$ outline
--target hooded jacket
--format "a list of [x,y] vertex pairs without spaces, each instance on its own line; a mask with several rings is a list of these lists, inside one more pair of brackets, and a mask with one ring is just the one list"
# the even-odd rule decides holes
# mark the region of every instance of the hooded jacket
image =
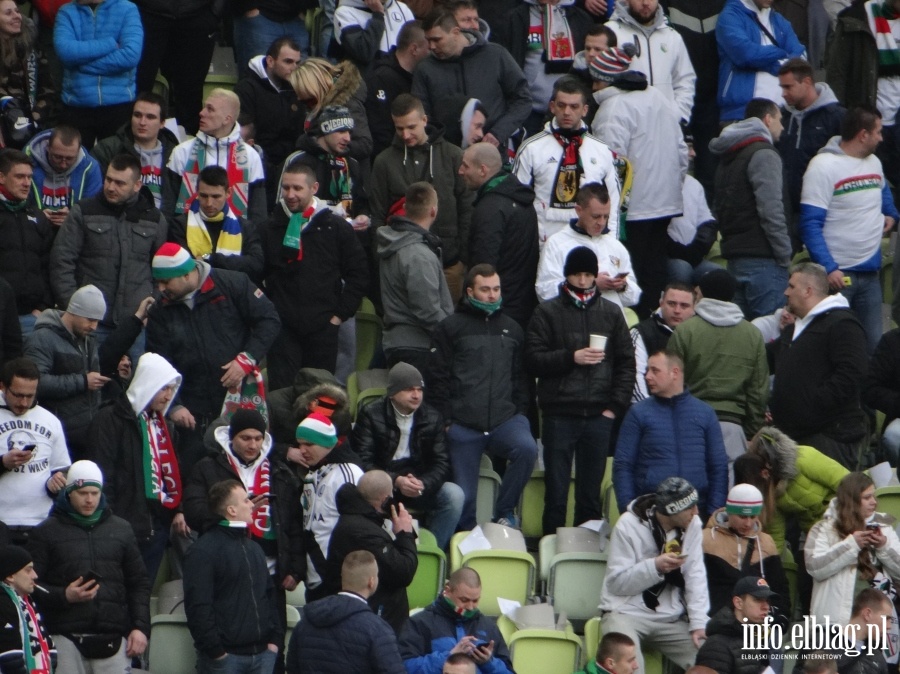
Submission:
[[77,158],[64,171],[58,171],[51,166],[47,156],[52,130],[48,129],[33,137],[23,151],[34,160],[32,187],[28,200],[30,205],[39,210],[49,209],[56,210],[66,207],[70,208],[80,200],[97,195],[102,189],[103,177],[98,163],[80,146]]
[[388,0],[384,4],[384,13],[373,13],[362,0],[340,0],[334,14],[334,38],[344,51],[355,63],[366,66],[375,61],[396,46],[400,30],[406,22],[415,20],[412,10],[404,3],[399,0]]
[[375,556],[378,565],[379,581],[378,588],[368,599],[368,604],[376,614],[380,616],[398,633],[408,618],[409,608],[406,589],[413,580],[417,568],[416,533],[400,531],[393,535],[384,529],[386,515],[378,511],[365,500],[355,484],[346,484],[338,490],[336,497],[340,517],[330,538],[325,582],[328,593],[337,593],[341,587],[341,568],[347,555],[356,550],[367,550]]
[[155,252],[167,241],[168,227],[167,221],[156,207],[148,188],[142,187],[136,198],[125,204],[110,204],[102,194],[75,204],[56,236],[51,254],[51,264],[54,270],[51,280],[51,285],[59,306],[65,307],[78,288],[91,283],[103,292],[107,307],[104,323],[115,325],[136,311],[141,301],[153,293],[153,284],[151,263]]
[[511,55],[500,45],[488,42],[479,32],[462,31],[469,42],[458,56],[441,60],[431,54],[418,64],[413,75],[412,94],[423,102],[427,114],[432,117],[441,106],[442,99],[454,94],[464,94],[471,98],[477,98],[485,106],[487,122],[484,131],[493,134],[503,148],[510,136],[516,133],[532,112],[532,98],[524,74]]
[[[771,97],[779,105],[782,101],[776,76],[781,64],[787,59],[805,56],[805,50],[787,19],[770,8],[759,10],[751,0],[727,0],[716,25],[716,35],[720,60],[718,87],[718,100],[721,122],[743,119],[745,106],[756,94],[757,80],[769,78],[765,85],[774,93]],[[763,32],[759,22],[770,25],[770,31],[775,40],[773,45],[768,38],[762,43]]]
[[606,24],[616,33],[620,47],[627,42],[632,42],[637,51],[628,69],[644,73],[652,87],[659,89],[674,106],[680,120],[686,122],[690,120],[694,103],[696,75],[682,37],[675,29],[669,26],[662,7],[658,7],[655,16],[649,25],[640,24],[628,11],[628,4],[616,2],[611,21]]
[[284,459],[287,446],[295,444],[295,434],[297,426],[308,413],[308,404],[322,394],[337,401],[337,408],[333,413],[331,419],[336,428],[339,437],[350,433],[351,423],[346,390],[340,386],[332,373],[326,370],[313,368],[300,368],[291,386],[267,392],[267,403],[270,414],[270,431],[275,445],[275,451],[280,458]]
[[769,372],[764,341],[759,330],[744,318],[740,307],[731,302],[702,298],[695,306],[695,315],[677,326],[667,347],[680,355],[684,361],[685,386],[698,398],[713,407],[720,421],[740,424],[749,438],[764,424],[769,385]]
[[[144,443],[139,417],[159,391],[174,382],[177,392],[182,380],[181,375],[167,360],[152,352],[143,357],[127,390],[110,405],[103,407],[95,417],[88,431],[88,459],[95,461],[106,478],[104,493],[108,501],[132,527],[138,540],[143,543],[152,538],[154,531],[154,522],[158,521],[164,526],[168,526],[176,512],[147,497],[144,476]],[[182,492],[189,476],[182,472]],[[174,426],[169,422],[169,432],[174,441]]]
[[709,143],[710,152],[720,157],[715,179],[715,211],[722,238],[722,254],[728,259],[743,257],[759,257],[773,259],[780,265],[786,267],[791,263],[792,251],[785,213],[782,159],[772,143],[772,135],[761,119],[748,118],[727,127]]
[[[362,163],[371,161],[373,144],[365,109],[365,102],[367,98],[367,87],[357,66],[348,61],[343,61],[337,65],[341,72],[335,80],[332,87],[325,93],[318,107],[319,110],[332,106],[343,106],[348,108],[354,120],[354,127],[351,133],[351,141],[348,155]],[[305,127],[312,121],[315,113],[308,112]],[[300,133],[305,133],[305,128]]]
[[408,148],[396,134],[390,147],[376,157],[367,189],[370,202],[372,226],[378,228],[387,223],[390,209],[405,193],[410,184],[420,181],[429,182],[436,190],[440,207],[430,231],[440,238],[443,251],[443,267],[449,267],[460,261],[468,262],[467,256],[472,208],[472,196],[458,172],[462,159],[462,150],[443,139],[443,128],[433,124],[426,126],[427,140],[424,144]]
[[838,12],[829,50],[829,57],[826,63],[826,78],[837,98],[847,109],[862,105],[876,106],[878,81],[880,77],[900,77],[900,65],[895,64],[883,66],[879,65],[878,50],[875,38],[870,30],[864,2],[856,2]]
[[443,271],[440,243],[435,235],[408,219],[394,216],[389,225],[379,228],[376,233],[376,250],[378,258],[384,322],[383,345],[386,350],[398,348],[414,348],[427,349],[431,342],[431,333],[440,322],[453,313],[453,304]]
[[[335,213],[344,217],[354,217],[360,214],[368,214],[368,200],[365,189],[363,171],[359,162],[351,156],[342,157],[346,161],[350,184],[351,203],[348,208],[343,200],[336,200],[329,189],[332,178],[331,155],[318,144],[316,136],[310,133],[306,133],[297,139],[295,151],[289,154],[284,162],[284,166],[302,164],[309,166],[316,172],[319,189],[315,196],[330,206]],[[280,195],[285,171],[281,171],[276,193]]]
[[50,287],[49,260],[55,232],[52,226],[40,208],[29,203],[21,210],[13,210],[7,207],[5,202],[0,201],[0,276],[12,287],[15,297],[16,312],[21,315],[44,309],[54,305]]
[[[101,175],[105,175],[109,163],[117,154],[129,154],[140,160],[140,152],[135,147],[135,139],[129,122],[120,127],[116,134],[98,141],[91,150],[91,155],[99,164]],[[165,168],[174,149],[179,143],[178,139],[172,131],[163,126],[158,133],[157,137],[162,147],[162,162],[161,167],[163,174],[159,180],[165,180]]]
[[707,638],[697,653],[695,665],[707,667],[721,674],[760,674],[770,666],[768,657],[759,658],[760,653],[744,648],[745,639],[744,634],[746,625],[737,620],[733,607],[729,604],[714,613],[706,628]]
[[390,110],[392,102],[401,94],[410,93],[413,75],[401,66],[396,56],[396,47],[389,54],[373,63],[365,76],[367,95],[365,103],[365,110],[373,142],[372,156],[376,157],[391,145],[396,134]]
[[287,674],[385,674],[406,674],[396,643],[396,637],[385,621],[373,613],[361,596],[347,592],[342,593],[309,603],[303,608],[301,620],[293,632],[288,650],[286,668]]

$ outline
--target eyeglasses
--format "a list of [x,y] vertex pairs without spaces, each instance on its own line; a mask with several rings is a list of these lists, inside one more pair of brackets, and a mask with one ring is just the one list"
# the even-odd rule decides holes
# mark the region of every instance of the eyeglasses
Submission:
[[48,158],[53,162],[59,165],[64,164],[70,164],[75,162],[78,157],[77,152],[75,156],[60,155],[56,153],[48,151]]

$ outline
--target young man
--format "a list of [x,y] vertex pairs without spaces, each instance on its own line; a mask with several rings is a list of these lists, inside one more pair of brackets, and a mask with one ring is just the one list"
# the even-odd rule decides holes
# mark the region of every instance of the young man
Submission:
[[57,651],[46,629],[42,618],[31,602],[30,597],[35,592],[37,576],[31,556],[24,548],[9,545],[0,548],[0,619],[7,627],[0,632],[0,671],[15,674],[56,671],[57,661]]
[[606,631],[599,643],[595,660],[591,662],[578,674],[633,674],[639,669],[635,643],[629,636],[616,632],[610,632]]

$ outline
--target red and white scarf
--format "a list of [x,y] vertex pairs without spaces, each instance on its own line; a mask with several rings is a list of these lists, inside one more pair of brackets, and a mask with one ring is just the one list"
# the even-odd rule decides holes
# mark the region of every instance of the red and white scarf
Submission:
[[165,508],[174,509],[180,505],[182,496],[182,487],[179,467],[173,444],[163,417],[159,412],[148,412],[144,411],[139,417],[143,437],[144,453],[143,451],[145,495],[149,500],[159,501]]
[[[230,452],[226,452],[226,456],[235,472],[240,478],[251,497],[267,494],[271,494],[270,470],[271,466],[268,457],[263,458],[258,464],[248,466],[243,464]],[[266,504],[257,508],[254,513],[254,518],[249,527],[251,535],[255,537],[270,540],[275,539],[275,533],[272,529],[271,510],[271,497]]]

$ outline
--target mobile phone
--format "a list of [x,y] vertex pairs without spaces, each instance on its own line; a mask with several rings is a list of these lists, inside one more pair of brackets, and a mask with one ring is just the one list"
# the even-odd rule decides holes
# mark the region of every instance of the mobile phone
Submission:
[[24,446],[21,451],[30,452],[34,451],[36,448],[36,444],[30,444],[25,446]]
[[688,553],[679,553],[676,558],[683,559],[687,557],[688,557]]
[[880,530],[880,525],[876,523],[869,523],[866,525],[866,529],[872,531],[876,531]]
[[85,582],[95,581],[95,582],[99,583],[104,580],[103,576],[95,571],[91,570],[83,577]]
[[482,640],[481,640],[474,642],[474,647],[477,648],[488,647],[490,642]]
[[620,279],[628,276],[630,272],[622,272],[618,274],[615,277]]

